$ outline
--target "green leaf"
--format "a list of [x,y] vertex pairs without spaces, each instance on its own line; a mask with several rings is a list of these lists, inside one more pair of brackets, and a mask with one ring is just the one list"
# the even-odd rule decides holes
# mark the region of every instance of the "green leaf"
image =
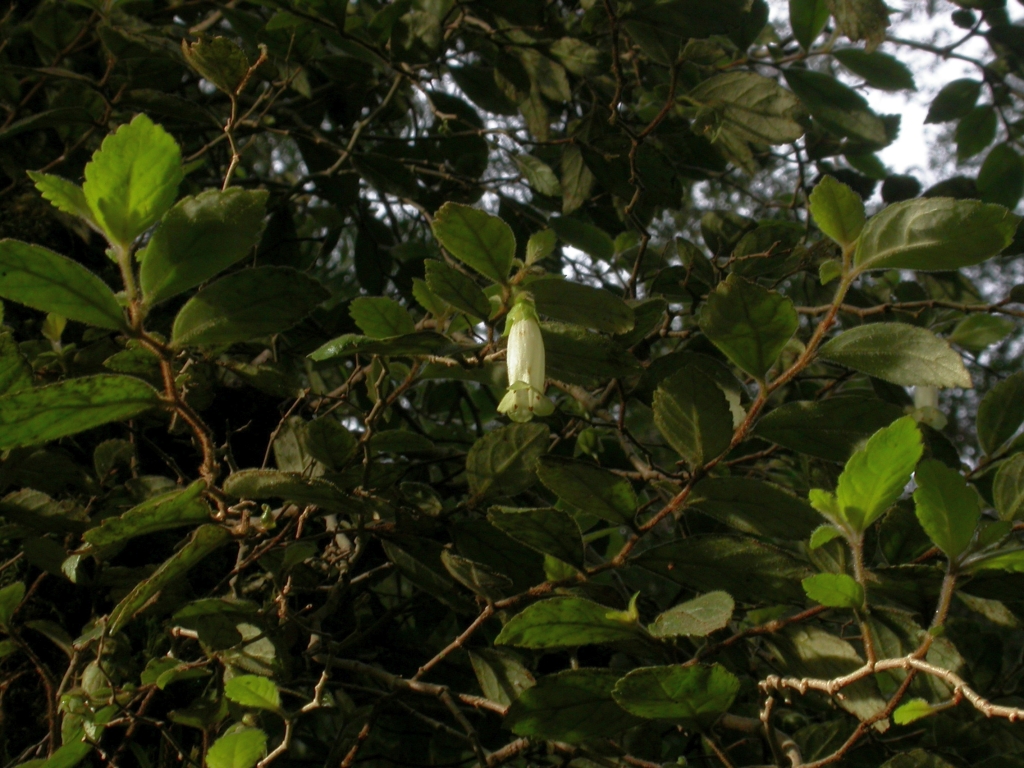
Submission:
[[575,144],[571,144],[564,147],[561,161],[561,184],[563,200],[562,211],[563,216],[567,216],[578,209],[590,198],[595,180],[594,175],[584,161],[581,149]]
[[982,201],[1005,206],[1010,209],[1014,208],[1024,193],[1024,162],[1019,153],[1008,144],[998,144],[990,150],[979,172],[977,180],[977,190]]
[[515,154],[512,158],[531,187],[540,194],[553,197],[561,195],[561,185],[552,168],[538,158],[527,154]]
[[565,382],[587,385],[604,379],[624,377],[639,373],[640,367],[635,357],[618,341],[596,333],[592,333],[579,326],[544,321],[541,325],[544,345],[546,349],[548,376]]
[[839,82],[834,76],[820,72],[790,67],[784,70],[787,83],[818,123],[827,130],[839,136],[872,144],[884,146],[890,142],[883,121],[870,109],[866,100],[855,91]]
[[224,482],[223,489],[226,494],[239,498],[259,500],[275,498],[285,499],[296,503],[319,506],[329,510],[348,513],[362,511],[359,500],[332,483],[321,478],[306,477],[296,472],[284,472],[277,470],[247,469],[232,473]]
[[331,340],[308,355],[311,359],[319,362],[358,354],[379,355],[390,357],[422,356],[439,354],[452,346],[450,341],[440,334],[430,331],[422,331],[393,338],[379,340],[356,334],[346,334]]
[[821,521],[816,512],[802,500],[775,485],[751,478],[737,477],[707,477],[696,484],[688,502],[690,508],[707,515],[741,532],[758,536],[794,540],[806,538]]
[[760,419],[753,433],[761,438],[798,452],[832,461],[844,463],[863,442],[878,430],[890,424],[904,413],[900,407],[879,399],[857,395],[841,395],[816,401],[801,400],[783,404]]
[[455,257],[495,283],[503,284],[507,280],[515,253],[516,243],[512,230],[504,221],[483,211],[449,201],[439,209],[432,224],[433,231],[440,244]]
[[507,707],[521,695],[523,691],[534,686],[536,682],[533,675],[516,654],[510,650],[481,647],[467,651],[476,677],[486,698]]
[[526,253],[526,265],[529,266],[543,260],[552,254],[557,242],[557,235],[553,229],[543,229],[532,234],[527,242]]
[[993,482],[993,495],[995,506],[1001,520],[1014,520],[1022,516],[1024,512],[1024,453],[1015,455],[1001,464]]
[[864,447],[856,452],[847,463],[838,481],[836,496],[841,517],[856,532],[862,532],[889,509],[901,496],[923,452],[922,438],[915,421],[909,416],[904,416],[872,436]]
[[97,327],[120,330],[126,327],[123,312],[112,290],[97,276],[76,262],[42,247],[8,239],[0,240],[0,297],[14,301],[39,310]]
[[731,274],[727,280],[719,284],[708,297],[700,315],[700,327],[710,340],[736,365],[756,378],[763,379],[797,329],[799,322],[793,303],[789,298]]
[[897,725],[907,725],[934,713],[932,705],[924,699],[918,698],[914,698],[902,704],[894,710],[892,716],[893,722]]
[[815,187],[809,197],[809,210],[815,222],[824,234],[845,248],[855,243],[865,224],[865,215],[863,199],[848,186],[838,181],[834,177],[826,175]]
[[8,626],[16,610],[23,600],[25,595],[26,589],[25,584],[21,582],[14,582],[0,589],[0,626]]
[[927,329],[896,322],[885,322],[859,326],[845,331],[822,346],[818,354],[822,359],[901,386],[972,387],[971,378],[959,354],[950,348],[948,344]]
[[633,329],[635,323],[634,310],[620,298],[606,289],[593,287],[559,279],[545,279],[531,282],[527,288],[533,296],[538,312],[554,319],[583,326],[611,334],[624,334]]
[[718,74],[704,81],[690,92],[689,98],[698,104],[714,109],[720,125],[744,141],[760,144],[778,145],[796,141],[805,131],[800,122],[801,109],[799,100],[775,80],[752,72],[737,71]]
[[0,450],[21,446],[36,445],[77,433],[114,421],[131,418],[148,409],[162,404],[159,394],[150,385],[139,379],[127,376],[102,374],[66,380],[39,388],[26,390],[0,397],[0,423],[5,427],[0,432]]
[[885,91],[916,90],[913,74],[908,67],[893,56],[876,51],[870,52],[858,49],[844,49],[832,52],[835,58],[848,69],[861,77],[871,86]]
[[827,0],[789,0],[789,12],[790,24],[796,39],[805,50],[810,50],[813,43],[822,32],[830,16],[829,6]]
[[315,279],[292,268],[267,266],[242,270],[221,278],[199,292],[182,307],[174,320],[171,342],[174,347],[224,345],[251,340],[285,331],[301,321],[318,305],[329,297],[329,292]]
[[0,397],[33,388],[33,370],[21,352],[17,343],[10,333],[0,333]]
[[186,60],[200,75],[226,94],[235,95],[239,87],[245,79],[249,69],[249,63],[245,54],[235,42],[222,36],[217,36],[211,39],[203,38],[189,46],[182,38],[182,52]]
[[614,243],[609,235],[603,230],[574,218],[564,216],[550,218],[549,225],[563,242],[582,251],[595,258],[606,262],[611,261],[615,253]]
[[225,683],[224,694],[227,698],[245,707],[256,708],[278,712],[281,708],[280,693],[276,684],[271,679],[256,675],[241,675],[232,678]]
[[[39,762],[36,768],[73,768],[83,761],[93,750],[93,745],[85,741],[75,740],[64,744],[53,752],[49,758]],[[27,767],[35,760],[20,764]]]
[[859,609],[864,605],[864,591],[860,584],[847,574],[821,573],[802,579],[802,585],[808,597],[812,600],[828,607]]
[[441,558],[444,550],[434,542],[408,538],[403,541],[404,548],[390,541],[381,542],[386,555],[404,577],[417,587],[459,613],[473,613],[472,604],[455,588],[455,584]]
[[989,105],[983,105],[972,108],[965,116],[960,119],[955,132],[955,139],[957,146],[957,160],[961,163],[978,154],[995,140],[998,120],[995,109]]
[[545,648],[562,648],[613,642],[634,640],[642,635],[643,629],[634,621],[626,621],[615,616],[619,612],[589,600],[573,597],[554,597],[533,604],[510,619],[495,640],[495,644],[538,649]]
[[173,138],[161,127],[154,124],[145,114],[139,114],[128,124],[120,126],[115,133],[108,135],[85,168],[83,192],[96,221],[114,244],[127,249],[135,239],[160,218],[173,204],[183,175],[180,150]]
[[415,324],[408,311],[394,300],[387,297],[372,297],[362,296],[351,300],[349,314],[363,333],[372,338],[383,339],[409,334],[415,332]]
[[728,593],[721,591],[715,591],[700,596],[675,606],[658,615],[648,629],[651,635],[655,637],[697,636],[703,637],[727,626],[735,607],[734,601]]
[[454,268],[440,261],[428,259],[424,262],[427,286],[438,297],[461,311],[483,320],[487,319],[491,312],[491,303],[473,279]]
[[298,436],[303,449],[311,456],[333,471],[341,471],[355,455],[359,445],[357,440],[350,431],[332,417],[322,417],[304,424]]
[[566,513],[552,508],[534,509],[519,509],[507,507],[493,507],[487,516],[490,523],[512,538],[541,553],[553,556],[580,569],[584,568],[584,546],[579,527],[574,519]]
[[563,37],[551,44],[550,51],[562,64],[568,71],[581,76],[593,75],[603,71],[603,66],[606,62],[601,51],[593,46],[577,38],[571,37]]
[[29,176],[44,199],[48,200],[54,207],[63,212],[79,218],[97,228],[82,188],[70,181],[59,176],[43,173],[28,171]]
[[104,546],[126,541],[132,538],[162,530],[195,525],[209,520],[211,510],[201,496],[206,488],[206,482],[199,480],[183,489],[158,495],[130,509],[118,517],[105,518],[99,526],[86,531],[83,537],[85,541],[96,546]]
[[467,456],[466,474],[471,492],[476,496],[513,496],[530,487],[536,479],[535,471],[537,460],[547,449],[549,430],[546,425],[535,423],[509,425],[490,432],[475,442]]
[[505,597],[514,591],[514,585],[511,579],[487,566],[455,554],[447,549],[443,549],[440,555],[440,561],[450,576],[471,591],[487,600],[495,600]]
[[637,498],[630,481],[585,461],[580,461],[558,456],[546,455],[538,462],[537,475],[543,485],[553,492],[564,502],[575,508],[617,525],[631,523],[637,507]]
[[966,481],[960,473],[933,459],[927,459],[919,465],[915,473],[917,488],[914,493],[917,517],[928,536],[950,560],[956,560],[968,549],[981,516],[979,497],[977,493]]
[[719,664],[708,666],[679,664],[670,666],[642,667],[631,671],[616,684],[612,694],[616,702],[630,713],[645,718],[688,723],[709,724],[730,708],[740,688],[740,679]]
[[854,264],[861,271],[879,269],[911,269],[929,271],[953,270],[979,263],[999,253],[1013,240],[1020,218],[1001,206],[970,200],[934,197],[913,199],[892,204],[870,219],[863,231],[854,256]]
[[642,721],[623,710],[612,698],[612,691],[621,674],[611,669],[583,669],[567,670],[541,678],[536,685],[522,692],[512,704],[503,724],[519,736],[573,743],[610,738]]
[[831,541],[844,535],[839,529],[832,525],[825,524],[818,527],[812,534],[809,541],[808,546],[811,550],[817,549]]
[[[883,764],[880,768],[953,768],[952,764],[919,748],[897,755]],[[998,764],[992,764],[986,768],[999,768]]]
[[832,0],[830,3],[835,21],[837,32],[848,37],[852,41],[867,40],[868,50],[874,50],[885,38],[886,29],[889,25],[888,15],[890,11],[883,0]]
[[725,396],[715,382],[695,367],[687,367],[662,382],[654,394],[653,405],[655,423],[665,440],[695,469],[721,454],[729,448],[733,432],[733,417]]
[[134,589],[117,604],[110,614],[107,627],[110,634],[117,634],[140,612],[146,608],[162,591],[170,585],[181,580],[189,570],[230,539],[230,533],[220,526],[209,524],[197,528],[188,542],[157,568],[152,575],[137,584]]
[[206,762],[207,768],[253,768],[265,754],[266,750],[267,735],[261,730],[256,728],[246,728],[241,730],[233,731],[222,736],[211,746],[206,755]]
[[231,188],[225,191],[210,190],[182,199],[165,214],[146,246],[137,253],[140,263],[140,283],[145,301],[151,306],[194,287],[218,274],[247,256],[262,237],[267,191]]
[[926,117],[925,123],[939,123],[965,117],[975,105],[980,94],[982,82],[969,79],[959,79],[950,82],[943,87],[933,100]]
[[977,408],[976,427],[979,444],[986,455],[992,455],[1014,436],[1024,421],[1024,372],[1018,372],[997,383],[988,391]]
[[1015,324],[1007,318],[986,314],[974,314],[968,316],[959,322],[949,337],[950,342],[973,352],[978,353],[1007,337],[1015,329]]
[[782,550],[746,537],[723,535],[695,535],[682,540],[654,546],[635,557],[635,564],[659,576],[698,592],[726,591],[737,600],[759,602],[769,593],[775,601],[802,601],[805,595],[798,581],[811,574],[806,565]]

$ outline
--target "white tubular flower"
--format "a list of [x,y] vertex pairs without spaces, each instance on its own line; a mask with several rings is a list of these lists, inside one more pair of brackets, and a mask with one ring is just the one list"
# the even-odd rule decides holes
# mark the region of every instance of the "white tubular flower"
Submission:
[[534,415],[547,416],[553,412],[555,406],[545,396],[545,352],[538,318],[532,299],[520,296],[506,319],[506,334],[508,338],[506,363],[508,374],[509,387],[497,410],[517,422],[529,422]]

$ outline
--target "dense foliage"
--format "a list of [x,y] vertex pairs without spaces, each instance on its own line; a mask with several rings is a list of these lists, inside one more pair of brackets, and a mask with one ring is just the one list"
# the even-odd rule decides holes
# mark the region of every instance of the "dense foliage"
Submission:
[[[1012,24],[1002,0],[965,0],[935,9],[937,23],[959,30],[951,45],[887,38],[890,12],[881,0],[791,0],[771,25],[765,0],[290,0],[255,2],[77,0],[14,4],[0,22],[0,652],[0,761],[7,766],[569,766],[752,765],[930,768],[1024,764],[1024,545],[1024,372],[1019,372],[1024,289],[1007,284],[1024,246],[1013,211],[1024,192],[1021,128],[1024,27]],[[910,49],[976,66],[976,76],[943,84],[927,120],[948,126],[951,177],[925,191],[917,178],[890,174],[876,153],[896,139],[901,116],[875,114],[862,90],[912,91],[915,75],[899,58]]]

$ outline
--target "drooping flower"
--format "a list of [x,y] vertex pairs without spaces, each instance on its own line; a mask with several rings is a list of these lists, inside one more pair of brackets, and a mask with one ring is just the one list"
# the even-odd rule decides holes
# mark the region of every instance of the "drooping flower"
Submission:
[[506,320],[506,334],[508,338],[506,363],[508,374],[509,387],[497,410],[517,422],[529,422],[534,415],[543,416],[550,415],[554,409],[553,403],[545,397],[545,351],[538,318],[533,300],[523,293],[517,299]]

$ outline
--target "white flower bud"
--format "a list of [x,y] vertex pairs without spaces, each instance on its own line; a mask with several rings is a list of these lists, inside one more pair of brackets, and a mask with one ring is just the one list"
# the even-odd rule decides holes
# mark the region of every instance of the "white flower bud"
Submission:
[[545,416],[553,412],[554,406],[545,396],[545,351],[538,319],[532,301],[522,296],[517,302],[507,319],[508,327],[507,333],[508,339],[506,363],[508,374],[509,388],[498,407],[499,412],[507,414],[514,422],[526,422],[531,420],[534,415]]

